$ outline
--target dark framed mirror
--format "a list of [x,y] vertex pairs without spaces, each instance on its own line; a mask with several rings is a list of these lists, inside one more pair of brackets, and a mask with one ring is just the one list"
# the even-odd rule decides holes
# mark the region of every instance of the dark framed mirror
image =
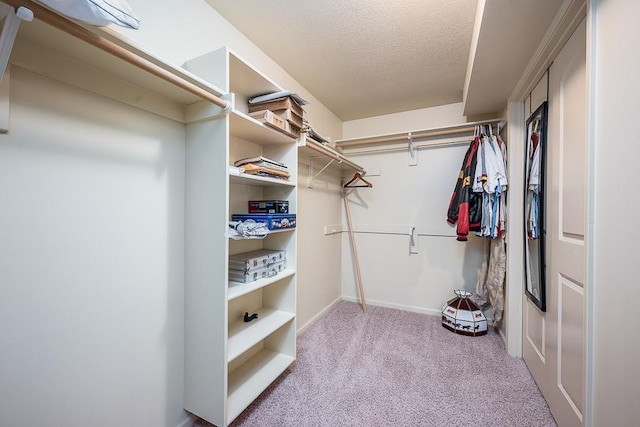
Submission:
[[546,222],[545,209],[546,205],[545,188],[547,132],[547,121],[548,105],[545,100],[526,121],[524,197],[524,227],[525,237],[524,250],[525,292],[528,298],[542,311],[546,311],[545,282],[545,244]]

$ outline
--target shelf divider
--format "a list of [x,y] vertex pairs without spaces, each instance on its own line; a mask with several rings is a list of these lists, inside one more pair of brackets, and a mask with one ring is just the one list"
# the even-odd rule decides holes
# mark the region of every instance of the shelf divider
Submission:
[[287,368],[296,358],[285,354],[264,349],[254,356],[229,375],[229,390],[227,402],[228,419],[233,420],[271,384],[278,376],[284,372]]
[[295,274],[295,270],[287,269],[274,276],[267,278],[259,279],[253,282],[245,283],[231,281],[229,282],[228,299],[230,301],[234,299],[277,282],[284,279],[292,276]]

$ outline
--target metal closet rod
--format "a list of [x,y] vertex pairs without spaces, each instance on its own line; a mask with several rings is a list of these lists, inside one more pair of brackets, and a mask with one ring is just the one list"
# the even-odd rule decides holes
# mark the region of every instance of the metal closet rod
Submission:
[[473,122],[447,127],[424,130],[405,132],[398,134],[383,135],[379,136],[360,138],[349,140],[336,141],[336,144],[341,147],[351,147],[361,145],[376,144],[390,142],[407,141],[411,139],[420,139],[432,137],[451,135],[474,131],[476,126],[504,122],[504,119],[495,119],[485,121]]
[[70,20],[52,11],[29,0],[1,0],[5,3],[17,9],[22,6],[31,10],[36,18],[45,23],[69,34],[158,77],[199,97],[225,110],[228,106],[228,101],[217,96],[141,57],[111,41],[92,32]]

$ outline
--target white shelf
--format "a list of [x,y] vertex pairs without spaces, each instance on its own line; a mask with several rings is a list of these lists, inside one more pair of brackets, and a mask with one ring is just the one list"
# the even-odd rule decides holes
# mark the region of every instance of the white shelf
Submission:
[[233,420],[252,402],[256,399],[263,390],[269,385],[293,363],[295,358],[288,355],[267,350],[262,350],[229,375],[229,379],[228,384],[229,390],[227,402],[228,419]]
[[237,110],[233,110],[230,115],[231,132],[233,136],[261,145],[284,144],[291,144],[296,142],[294,138],[266,125],[255,119]]
[[[153,112],[184,123],[184,107],[202,101],[202,98],[124,60],[49,25],[35,18],[33,21],[21,23],[10,61],[15,65],[86,90]],[[120,47],[140,58],[174,76],[218,97],[224,94],[223,90],[207,82],[186,70],[144,50],[111,29],[79,24],[87,31]]]
[[[296,230],[296,227],[290,227],[290,228],[274,230],[270,230],[268,234],[264,237],[265,239],[269,236],[274,234],[287,233],[292,232]],[[261,240],[259,239],[233,239],[230,235],[228,240],[233,241],[244,241],[257,240]],[[233,281],[229,283],[239,283],[237,282],[233,282]]]
[[243,173],[237,174],[229,174],[230,184],[239,184],[261,186],[274,186],[293,187],[297,186],[295,182],[274,178],[254,175]]
[[[281,280],[294,275],[296,270],[287,269],[274,276],[267,278],[259,279],[253,282],[245,283],[231,281],[229,282],[228,299],[229,301],[254,291],[270,285]],[[280,230],[284,232],[288,230]]]
[[236,321],[229,325],[228,352],[228,362],[230,362],[257,343],[261,341],[291,320],[295,317],[295,313],[266,308],[257,311],[258,318],[250,322],[246,322],[242,319]]
[[324,145],[308,138],[303,138],[298,143],[298,150],[311,156],[322,156],[335,161],[334,165],[339,168],[349,170],[353,170],[362,173],[366,172],[363,167],[350,160],[341,153],[330,147],[331,146]]
[[280,92],[282,88],[262,74],[246,61],[241,58],[233,51],[229,51],[229,73],[232,79],[230,91],[236,93],[245,94],[250,97],[261,95],[267,93]]

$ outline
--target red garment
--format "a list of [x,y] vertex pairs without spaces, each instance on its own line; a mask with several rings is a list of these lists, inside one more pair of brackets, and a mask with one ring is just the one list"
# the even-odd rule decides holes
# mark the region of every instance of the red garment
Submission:
[[470,231],[479,231],[481,226],[482,193],[476,193],[472,191],[472,181],[474,178],[477,160],[477,154],[480,143],[480,139],[475,137],[465,155],[450,202],[447,214],[447,221],[451,224],[457,224],[457,241],[466,241]]

